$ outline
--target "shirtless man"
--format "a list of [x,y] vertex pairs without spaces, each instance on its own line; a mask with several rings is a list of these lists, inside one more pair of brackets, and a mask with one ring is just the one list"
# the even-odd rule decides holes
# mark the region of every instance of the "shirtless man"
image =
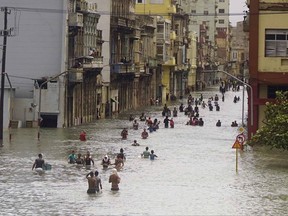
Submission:
[[120,178],[117,173],[117,171],[118,170],[114,169],[113,168],[112,173],[109,178],[109,183],[112,183],[111,188],[112,191],[117,191],[119,190],[119,186],[118,186],[120,182]]
[[96,192],[96,183],[97,181],[95,177],[93,172],[91,172],[87,174],[86,177],[88,181],[88,188],[87,193],[90,194],[95,194]]
[[117,171],[121,170],[122,167],[123,169],[124,163],[124,162],[120,155],[118,154],[115,160],[115,163],[114,164]]

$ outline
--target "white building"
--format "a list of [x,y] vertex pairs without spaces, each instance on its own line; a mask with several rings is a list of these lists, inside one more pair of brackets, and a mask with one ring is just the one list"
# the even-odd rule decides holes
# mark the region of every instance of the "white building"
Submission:
[[212,42],[213,44],[215,40],[216,28],[216,23],[217,17],[216,8],[216,4],[218,0],[191,0],[188,5],[190,12],[191,16],[190,17],[190,31],[196,32],[197,36],[201,35],[200,34],[200,30],[199,26],[202,24],[206,25],[208,29],[207,28],[208,33],[207,40]]
[[[66,1],[60,0],[24,0],[18,1],[4,0],[0,0],[1,7],[8,7],[11,12],[8,16],[8,28],[13,28],[14,36],[8,38],[7,48],[6,71],[11,80],[13,88],[15,88],[15,98],[17,102],[21,101],[21,105],[15,105],[24,110],[19,110],[13,120],[26,121],[37,121],[39,102],[38,97],[34,97],[40,92],[34,92],[34,84],[41,84],[46,79],[57,75],[66,70],[66,57],[67,51],[66,41],[67,23],[66,12],[67,10]],[[54,125],[61,128],[64,121],[64,95],[65,89],[62,81],[57,79],[53,84],[47,85],[47,89],[42,90],[42,107],[45,113],[40,112],[54,120]],[[0,12],[0,29],[3,29],[4,12]],[[26,110],[32,110],[33,115],[25,116]],[[55,99],[53,103],[49,101],[50,97]],[[31,107],[32,102],[37,106]],[[34,82],[37,80],[41,81],[38,83]],[[45,97],[49,95],[49,98]]]

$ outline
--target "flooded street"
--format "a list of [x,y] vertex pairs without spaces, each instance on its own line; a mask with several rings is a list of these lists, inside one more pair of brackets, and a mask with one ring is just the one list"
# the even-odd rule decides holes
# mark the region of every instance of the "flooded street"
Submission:
[[[9,133],[5,133],[4,147],[0,149],[0,212],[6,215],[179,215],[287,215],[288,209],[288,166],[287,153],[272,151],[261,148],[239,153],[239,173],[235,173],[235,150],[231,148],[238,133],[236,128],[231,128],[231,122],[235,120],[241,124],[242,104],[242,91],[234,93],[230,91],[225,94],[225,102],[220,101],[220,112],[212,111],[199,107],[200,116],[204,121],[204,127],[185,126],[189,118],[180,112],[174,119],[175,123],[175,129],[165,129],[161,112],[163,106],[152,106],[145,111],[146,115],[161,121],[160,129],[150,134],[147,140],[140,139],[144,124],[140,122],[139,130],[132,130],[132,123],[128,119],[130,114],[123,114],[117,119],[100,120],[95,123],[75,128],[61,129],[41,129],[41,141],[37,142],[37,129],[18,129],[13,131],[11,144],[7,141]],[[95,161],[94,169],[99,171],[103,186],[102,193],[92,196],[86,193],[88,185],[85,176],[89,171],[77,168],[67,163],[67,159],[72,149],[83,154],[89,149]],[[120,192],[111,192],[108,180],[111,170],[103,171],[100,162],[106,153],[113,159],[122,147],[127,158],[123,171],[119,172],[121,179]],[[38,154],[43,153],[45,161],[51,164],[53,168],[41,176],[31,171],[32,165]],[[140,157],[146,146],[154,150],[158,157],[154,162]],[[78,141],[79,133],[83,128],[87,132],[89,140],[85,142]],[[217,88],[203,92],[204,100],[219,93]],[[128,140],[121,140],[120,134],[123,127],[128,127]],[[235,95],[240,96],[241,100],[237,103],[232,103]],[[134,139],[138,140],[140,147],[131,146]],[[222,122],[222,127],[214,126],[219,118]],[[142,111],[134,111],[133,115],[138,117]],[[201,92],[192,94],[198,97]]]

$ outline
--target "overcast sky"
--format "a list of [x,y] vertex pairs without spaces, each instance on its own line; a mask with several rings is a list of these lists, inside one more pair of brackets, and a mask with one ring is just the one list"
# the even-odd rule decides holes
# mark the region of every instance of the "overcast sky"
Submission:
[[243,11],[247,10],[246,3],[245,5],[246,0],[230,0],[230,12],[231,16],[230,17],[230,21],[232,24],[232,26],[236,26],[236,23],[239,21],[243,21],[243,15],[237,15],[237,16],[232,14],[238,13],[236,14],[243,13]]

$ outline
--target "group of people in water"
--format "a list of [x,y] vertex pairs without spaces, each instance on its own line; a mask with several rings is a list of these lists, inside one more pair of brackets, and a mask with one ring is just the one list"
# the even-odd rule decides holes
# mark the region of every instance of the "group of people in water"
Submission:
[[[178,111],[189,117],[189,119],[185,125],[198,126],[204,126],[204,122],[203,118],[199,116],[199,107],[205,109],[208,105],[209,111],[213,111],[214,106],[216,111],[220,111],[219,98],[217,94],[213,97],[208,98],[207,103],[205,102],[202,93],[199,98],[195,98],[190,94],[187,100],[187,106],[181,103],[178,110],[175,106],[170,110],[166,103],[163,108],[162,113],[164,128],[174,128],[175,124],[173,118],[178,117]],[[123,169],[126,159],[123,148],[121,148],[119,153],[116,154],[114,161],[106,154],[101,160],[101,165],[105,171],[106,170],[111,169],[111,173],[109,177],[109,183],[111,183],[111,191],[118,191],[121,179],[117,173]],[[149,136],[149,131],[151,133],[158,130],[161,122],[156,117],[153,121],[150,117],[146,117],[145,113],[142,113],[137,120],[131,114],[128,120],[132,122],[133,130],[139,130],[139,122],[144,122],[145,126],[141,134],[141,139],[147,139]],[[68,157],[68,163],[72,164],[76,164],[77,167],[84,167],[90,170],[95,163],[89,151],[88,150],[84,156],[80,153],[76,154],[73,149]],[[86,178],[88,182],[88,188],[87,193],[92,194],[99,193],[102,189],[102,184],[101,179],[99,176],[99,171],[97,170],[94,172],[92,171],[86,174]],[[142,158],[153,160],[158,157],[152,149],[151,151],[147,145],[141,155]],[[45,163],[42,154],[39,154],[32,167],[32,169],[42,168]],[[121,138],[125,141],[128,137],[128,128],[124,128],[121,132]],[[86,141],[87,132],[82,131],[79,136],[80,141]],[[136,139],[135,139],[131,145],[132,146],[140,146]],[[237,121],[233,121],[230,127],[238,127]],[[221,127],[221,122],[219,119],[216,123],[216,127]],[[234,96],[234,101],[240,101],[239,97]],[[224,101],[224,93],[222,93],[222,101]]]

